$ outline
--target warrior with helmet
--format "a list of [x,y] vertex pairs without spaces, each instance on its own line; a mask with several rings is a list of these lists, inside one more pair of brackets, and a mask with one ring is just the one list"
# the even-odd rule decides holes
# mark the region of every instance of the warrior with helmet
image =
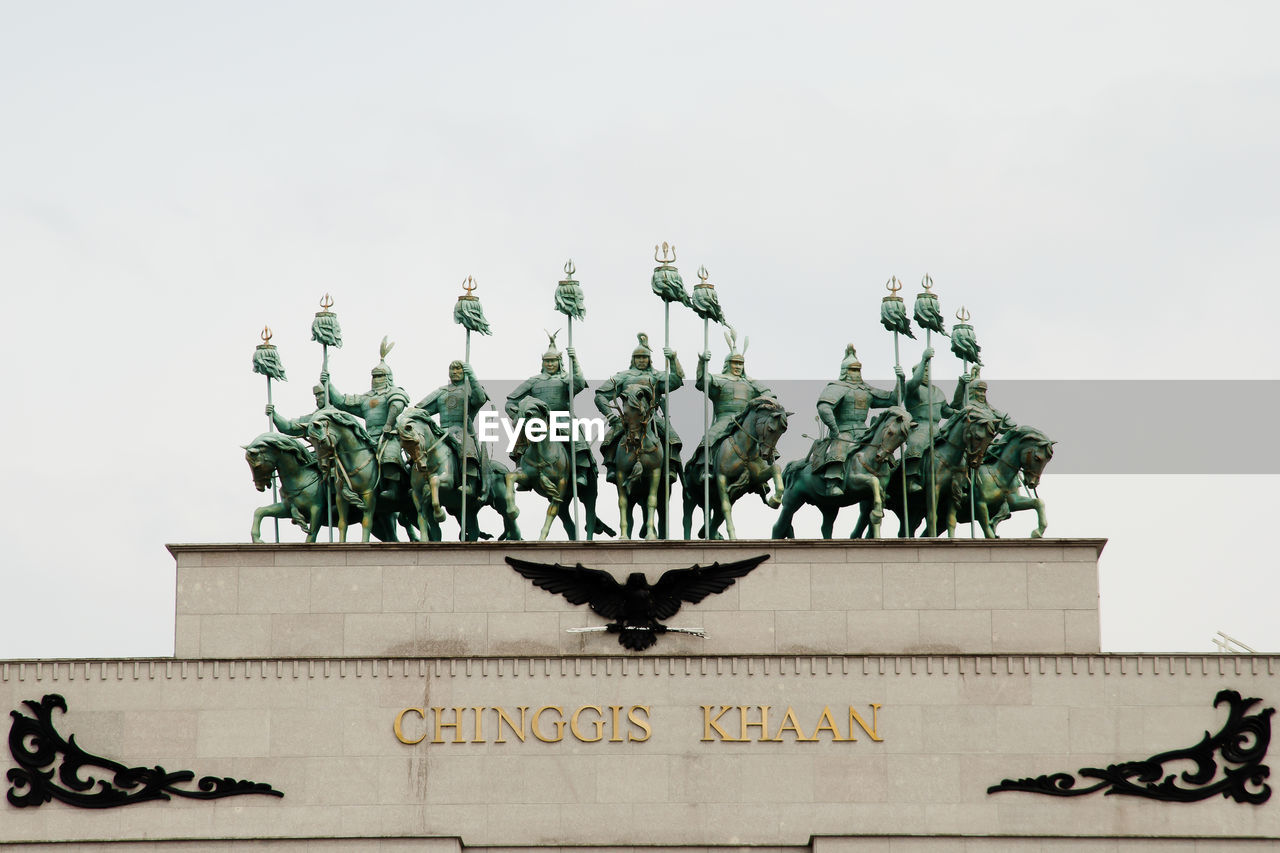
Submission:
[[955,396],[951,405],[957,411],[967,405],[974,406],[999,421],[998,432],[1004,432],[1014,428],[1018,425],[1005,413],[992,407],[987,400],[988,383],[979,376],[979,366],[974,365],[970,374],[959,377]]
[[[464,453],[467,460],[468,478],[475,477],[479,484],[479,494],[473,496],[482,501],[488,497],[489,459],[484,445],[478,445],[475,434],[475,417],[481,406],[490,399],[488,394],[475,377],[470,365],[455,359],[448,366],[449,383],[432,392],[413,407],[428,413],[438,415],[440,424],[447,432],[446,442],[451,448],[460,471]],[[468,424],[463,420],[464,398],[467,402]]]
[[[608,478],[614,480],[616,473],[613,460],[615,448],[624,431],[618,414],[609,404],[634,386],[646,386],[652,391],[655,409],[653,420],[660,435],[666,435],[667,425],[660,408],[663,396],[683,386],[684,372],[673,349],[664,348],[664,355],[671,368],[670,374],[652,367],[652,354],[646,333],[638,333],[638,345],[633,351],[629,368],[616,374],[596,389],[595,406],[608,420],[609,428],[602,447]],[[679,473],[681,440],[672,428],[669,435],[670,470],[674,479]],[[670,386],[666,385],[669,374]]]
[[293,419],[284,418],[277,413],[273,404],[268,403],[265,410],[266,415],[270,417],[276,429],[283,434],[296,437],[305,435],[307,426],[310,422],[325,406],[325,385],[313,385],[316,409],[312,412],[305,414]]
[[713,454],[720,442],[733,431],[741,414],[746,411],[750,402],[757,397],[775,397],[769,388],[747,376],[745,372],[745,350],[749,341],[745,340],[741,352],[736,347],[736,330],[725,336],[730,349],[724,361],[721,374],[708,374],[707,367],[712,354],[708,351],[699,354],[695,386],[700,391],[705,389],[712,404],[713,419],[702,442],[697,446],[686,470],[698,478],[702,477],[703,457],[709,452]]
[[[834,496],[842,493],[844,478],[843,466],[849,452],[866,431],[869,412],[871,408],[886,408],[897,404],[896,392],[878,389],[864,382],[861,373],[862,364],[857,358],[855,345],[848,344],[840,368],[840,378],[828,384],[820,396],[816,405],[819,418],[827,429],[827,437],[815,441],[807,460],[813,472],[819,476],[826,486],[828,495]],[[894,368],[900,384],[903,380],[903,373],[900,368]]]
[[385,359],[395,344],[384,337],[380,349],[380,362],[371,370],[371,388],[369,392],[346,395],[339,392],[331,383],[327,372],[321,372],[321,387],[327,387],[330,405],[363,419],[368,433],[377,444],[377,457],[379,462],[381,487],[378,496],[385,498],[394,498],[403,473],[401,446],[395,427],[396,419],[408,404],[409,398],[404,390],[394,384],[392,372]]
[[[551,414],[562,412],[568,415],[570,399],[586,388],[585,379],[573,347],[566,348],[573,375],[563,369],[561,353],[556,347],[556,333],[549,333],[549,346],[542,356],[542,368],[540,373],[526,380],[507,397],[505,413],[513,421],[517,418],[521,400],[531,396],[546,403]],[[597,476],[597,465],[588,443],[580,438],[575,440],[570,436],[574,449],[578,484],[583,487],[595,483]],[[518,463],[528,444],[526,434],[521,430],[511,457]]]

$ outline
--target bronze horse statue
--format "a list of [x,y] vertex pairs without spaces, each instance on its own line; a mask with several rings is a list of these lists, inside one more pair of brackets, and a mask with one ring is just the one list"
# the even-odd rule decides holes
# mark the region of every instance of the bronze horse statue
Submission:
[[[1043,501],[1034,493],[1044,469],[1052,458],[1054,441],[1038,429],[1028,426],[1017,426],[1003,434],[989,446],[984,464],[979,467],[976,477],[978,488],[974,502],[976,518],[986,538],[997,538],[996,527],[1013,512],[1033,508],[1037,514],[1037,528],[1030,533],[1030,538],[1041,538],[1048,525]],[[970,520],[968,488],[957,508],[957,520],[963,522]],[[1021,480],[1034,496],[1021,495],[1018,491]]]
[[[888,503],[900,520],[899,537],[913,537],[918,526],[924,523],[928,496],[931,489],[939,521],[945,517],[948,537],[953,538],[961,502],[967,500],[966,489],[969,473],[980,465],[1002,421],[983,406],[968,405],[946,420],[934,438],[931,470],[929,453],[924,454],[917,474],[908,478],[907,516],[902,511],[902,477],[897,471],[890,481]],[[940,525],[935,524],[934,529],[940,531]]]
[[[251,534],[252,542],[262,542],[260,528],[263,518],[291,518],[306,534],[306,542],[316,542],[321,529],[336,510],[332,489],[329,490],[327,507],[325,484],[314,454],[300,440],[278,433],[263,433],[244,448],[257,490],[264,491],[270,487],[273,474],[278,475],[282,494],[282,501],[255,509]],[[382,541],[397,541],[395,520],[390,513],[379,510],[373,521],[372,535]],[[401,520],[410,541],[417,541],[417,531],[406,520]]]
[[829,495],[823,482],[814,473],[807,460],[795,460],[786,465],[783,472],[784,488],[781,511],[771,533],[774,539],[795,538],[792,519],[799,507],[805,503],[815,505],[822,514],[821,534],[824,539],[832,539],[835,520],[841,508],[855,504],[862,504],[861,516],[851,538],[859,538],[864,526],[869,525],[872,537],[878,537],[884,509],[884,496],[887,482],[895,467],[894,453],[905,441],[913,423],[910,415],[903,407],[893,406],[885,409],[876,416],[845,458],[841,494]]
[[[632,527],[632,509],[643,503],[644,509],[643,537],[647,539],[658,539],[658,525],[666,528],[666,501],[658,500],[663,472],[663,449],[665,442],[653,418],[657,410],[652,389],[637,384],[623,392],[615,404],[623,427],[623,432],[614,450],[615,485],[618,492],[619,514],[619,537],[629,538]],[[676,475],[673,471],[666,485],[668,491]]]
[[[708,539],[720,538],[717,531],[721,520],[725,522],[729,539],[737,539],[731,505],[746,493],[757,493],[768,506],[776,509],[781,506],[785,487],[777,462],[776,443],[787,428],[789,414],[775,398],[761,396],[750,401],[746,410],[735,419],[735,428],[711,450],[710,469],[710,520],[704,518],[703,535]],[[705,494],[703,466],[690,464],[684,470],[683,503],[684,539],[691,539],[694,506],[702,507]],[[769,482],[775,487],[770,496],[767,489]]]
[[[448,515],[461,522],[462,497],[457,460],[447,440],[448,433],[432,416],[419,409],[407,409],[399,418],[396,425],[401,444],[409,460],[409,490],[423,533],[429,541],[442,541],[441,523]],[[485,506],[495,509],[503,519],[504,531],[499,539],[511,541],[521,540],[521,535],[514,514],[508,511],[510,500],[506,485],[508,472],[502,464],[489,460],[487,473],[488,497],[484,502],[469,499],[467,503],[467,541],[492,538],[481,530],[478,521],[478,511]],[[478,479],[473,475],[467,479],[474,485]]]
[[[515,499],[516,490],[530,490],[548,499],[548,506],[539,539],[546,540],[555,517],[559,517],[569,539],[576,540],[578,535],[571,508],[573,471],[570,458],[572,443],[553,440],[549,433],[538,440],[528,439],[526,432],[515,470],[506,475],[507,508],[512,517],[518,514]],[[595,533],[616,534],[612,529],[598,520],[596,513],[598,486],[594,479],[586,476],[585,483],[579,483],[578,496],[586,516],[585,530],[587,539],[592,540]],[[516,416],[525,423],[538,422],[550,425],[551,415],[549,405],[540,398],[531,396],[521,399]]]

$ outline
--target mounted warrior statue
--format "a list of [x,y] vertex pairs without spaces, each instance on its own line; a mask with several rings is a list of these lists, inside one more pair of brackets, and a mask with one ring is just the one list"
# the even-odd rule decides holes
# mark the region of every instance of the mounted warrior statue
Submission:
[[[709,374],[707,369],[711,358],[710,350],[699,354],[695,386],[700,391],[705,390],[712,404],[712,421],[685,469],[684,490],[685,524],[685,539],[691,538],[691,519],[694,506],[702,504],[704,469],[704,460],[709,452],[713,461],[721,443],[734,432],[742,428],[741,416],[747,411],[752,401],[759,397],[772,398],[776,403],[776,395],[768,388],[745,374],[745,352],[750,338],[745,339],[742,351],[737,350],[737,333],[732,330],[724,336],[729,349],[720,374]],[[746,460],[750,468],[752,462],[760,458],[760,445],[752,444]],[[773,464],[771,459],[766,462],[765,468]]]
[[[873,408],[886,408],[897,405],[897,392],[878,389],[864,382],[861,373],[862,366],[853,344],[848,344],[840,369],[840,379],[829,383],[820,396],[816,405],[819,418],[827,430],[827,436],[814,442],[806,461],[813,472],[823,482],[826,496],[839,496],[843,490],[845,459],[866,431],[869,412]],[[903,374],[900,368],[895,368],[899,384],[903,381]]]
[[404,472],[400,442],[395,427],[396,419],[408,404],[408,396],[404,389],[394,385],[392,371],[384,359],[395,345],[384,336],[380,348],[380,362],[371,370],[371,388],[369,392],[345,395],[339,392],[330,381],[328,373],[321,373],[321,387],[327,386],[331,406],[362,418],[367,432],[377,444],[377,456],[379,467],[379,497],[393,501],[397,499]]
[[913,493],[923,491],[927,484],[921,484],[921,458],[927,454],[930,448],[930,443],[939,430],[942,421],[964,408],[963,396],[957,395],[955,403],[948,405],[943,389],[925,381],[934,350],[929,346],[923,352],[921,361],[913,368],[912,374],[905,382],[904,405],[912,417],[914,424],[905,445],[905,463],[907,467],[908,490]]
[[[481,406],[490,399],[488,394],[475,377],[470,364],[456,360],[449,364],[449,383],[437,389],[416,404],[414,408],[439,416],[440,425],[447,431],[446,443],[452,451],[458,470],[462,469],[464,446],[467,460],[467,490],[477,509],[489,497],[489,461],[487,450],[476,441],[475,418]],[[464,422],[464,403],[467,411]]]
[[271,402],[267,404],[265,412],[277,430],[286,435],[300,437],[305,435],[307,426],[310,422],[325,406],[325,386],[316,384],[313,388],[316,407],[314,411],[292,419],[284,418],[276,412],[275,407]]
[[[617,459],[620,444],[628,431],[618,410],[634,392],[644,392],[652,409],[646,429],[668,439],[669,473],[667,488],[679,478],[681,440],[674,429],[669,429],[660,409],[663,396],[683,386],[684,372],[675,352],[669,348],[663,348],[669,370],[660,371],[654,368],[647,334],[639,333],[637,347],[633,350],[630,367],[618,373],[597,388],[594,398],[597,409],[608,419],[609,427],[602,448],[608,479],[615,484],[619,482]],[[623,473],[621,492],[630,496],[639,484],[638,471],[629,470]],[[665,530],[665,501],[658,501],[655,507],[661,507],[659,525]],[[635,449],[638,457],[647,457],[650,448],[647,442]],[[630,526],[624,516],[621,528],[622,536],[627,536]],[[657,438],[658,466],[662,465],[661,438]],[[618,408],[610,405],[617,401]]]
[[[561,413],[568,417],[570,409],[570,399],[586,388],[586,382],[573,346],[567,348],[573,375],[563,369],[561,353],[556,347],[556,333],[549,333],[549,346],[542,356],[542,368],[539,374],[529,378],[508,395],[504,409],[507,417],[515,423],[519,416],[522,401],[530,397],[546,403],[549,415]],[[587,514],[586,539],[591,540],[596,532],[614,535],[614,531],[596,519],[595,507],[598,485],[598,470],[596,461],[588,442],[581,437],[574,439],[571,433],[570,438],[576,462],[577,489]],[[521,470],[521,460],[530,444],[525,431],[521,430],[511,454],[516,469],[515,478]],[[570,539],[576,539],[578,534],[575,529]]]
[[958,411],[967,404],[978,408],[999,422],[998,433],[1002,433],[1015,428],[1017,424],[1005,413],[992,407],[987,400],[988,383],[979,376],[980,367],[975,365],[969,374],[959,376],[956,392],[951,407]]

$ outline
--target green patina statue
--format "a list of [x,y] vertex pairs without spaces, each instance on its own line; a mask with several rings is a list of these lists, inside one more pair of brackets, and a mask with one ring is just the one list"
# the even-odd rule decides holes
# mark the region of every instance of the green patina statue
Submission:
[[[489,491],[489,463],[487,451],[475,438],[475,418],[481,406],[490,398],[476,378],[469,364],[455,359],[448,367],[449,383],[435,390],[416,404],[414,408],[439,416],[440,425],[447,431],[446,442],[453,452],[460,469],[465,447],[466,468],[467,493],[480,502],[486,501]],[[466,422],[464,422],[464,400],[466,404]]]
[[408,404],[408,395],[403,389],[395,385],[392,372],[385,360],[394,345],[384,336],[380,349],[380,362],[371,370],[371,387],[368,393],[342,394],[332,385],[327,371],[321,374],[321,386],[327,385],[331,406],[362,418],[367,432],[377,446],[377,457],[379,466],[380,496],[395,501],[404,476],[400,442],[395,428],[396,419]]
[[326,389],[324,385],[317,385],[312,388],[316,406],[316,410],[293,419],[284,418],[276,412],[274,404],[270,403],[266,405],[265,412],[279,432],[291,436],[300,437],[305,435],[307,426],[310,422],[325,406]]
[[[842,493],[844,478],[844,463],[850,451],[866,431],[869,412],[873,408],[885,408],[895,405],[898,399],[897,392],[878,389],[863,381],[861,372],[862,364],[857,358],[855,346],[848,344],[840,368],[841,378],[828,384],[818,399],[816,406],[819,418],[827,430],[827,436],[814,442],[807,460],[808,464],[824,484],[827,496],[838,496]],[[894,368],[900,384],[903,379],[901,368]]]
[[[663,434],[667,429],[661,410],[662,397],[683,386],[684,372],[676,353],[670,348],[664,349],[664,355],[670,366],[670,387],[667,386],[667,373],[654,368],[647,334],[639,333],[637,346],[633,351],[629,368],[616,374],[597,388],[595,395],[596,408],[608,418],[609,428],[602,446],[602,451],[610,479],[617,473],[610,467],[612,456],[622,432],[618,413],[610,404],[621,397],[627,391],[639,386],[648,387],[653,394],[653,405],[659,409],[654,415],[654,426]],[[675,430],[671,428],[669,441],[671,479],[674,483],[679,470],[681,441]]]
[[[588,442],[582,436],[564,443],[550,436],[546,440],[561,445],[566,450],[572,445],[575,456],[574,465],[570,466],[567,454],[546,453],[538,446],[529,455],[530,445],[526,432],[521,430],[511,455],[517,469],[508,476],[508,492],[513,495],[510,510],[514,513],[514,487],[534,490],[554,505],[570,539],[575,541],[579,536],[566,500],[573,493],[567,482],[572,470],[576,470],[579,497],[586,514],[586,539],[591,540],[595,533],[615,534],[613,530],[597,520],[598,473],[597,464]],[[572,374],[563,369],[563,360],[556,346],[556,334],[549,334],[549,347],[543,354],[540,373],[526,380],[506,398],[505,413],[515,423],[522,417],[539,419],[551,425],[552,416],[562,415],[568,432],[570,400],[587,387],[574,347],[567,348]],[[534,408],[525,404],[538,401],[545,406]],[[558,485],[563,479],[564,489]]]
[[[629,516],[633,506],[643,504],[646,511],[645,534],[646,538],[658,538],[652,521],[654,513],[658,514],[657,527],[666,531],[666,500],[658,500],[659,488],[668,489],[679,477],[681,441],[674,429],[670,429],[661,410],[662,397],[683,385],[684,372],[674,351],[668,347],[663,350],[670,370],[659,371],[652,366],[652,354],[646,334],[639,333],[638,346],[633,350],[630,367],[599,386],[595,394],[595,405],[608,420],[609,426],[602,448],[608,478],[619,490],[620,532],[625,538],[630,532]],[[666,440],[668,477],[665,485],[661,483],[664,458],[663,444]]]
[[[745,340],[742,352],[736,348],[736,333],[725,335],[730,348],[720,374],[709,374],[707,368],[711,358],[709,350],[699,354],[695,388],[705,390],[712,404],[713,420],[684,470],[684,538],[691,539],[693,509],[703,505],[705,469],[710,468],[712,518],[704,518],[704,537],[717,538],[716,530],[720,517],[727,522],[730,538],[736,538],[731,509],[732,501],[748,491],[758,492],[772,508],[779,506],[783,487],[781,473],[776,464],[776,441],[787,426],[787,414],[769,388],[748,376],[745,371]],[[729,453],[720,453],[723,442],[735,435],[742,436]],[[766,498],[768,482],[774,485],[774,494]]]

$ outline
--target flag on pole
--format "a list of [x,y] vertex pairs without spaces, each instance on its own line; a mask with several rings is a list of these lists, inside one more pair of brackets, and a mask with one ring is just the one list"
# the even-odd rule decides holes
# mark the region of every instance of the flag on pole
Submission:
[[328,310],[334,303],[330,294],[326,293],[321,302],[322,311],[315,314],[312,327],[312,340],[319,342],[325,346],[342,347],[341,329],[336,314]]
[[572,319],[585,320],[585,306],[583,290],[580,284],[573,277],[576,269],[571,258],[564,266],[566,278],[558,282],[554,297],[555,309]]
[[914,339],[909,319],[905,310],[905,304],[902,298],[895,294],[902,288],[895,276],[886,285],[893,293],[882,298],[881,311],[881,323],[888,330],[895,333],[900,333]]
[[709,274],[705,266],[700,266],[697,273],[700,280],[694,288],[690,297],[690,307],[701,319],[714,321],[724,326],[728,325],[718,299],[717,292],[713,284],[708,281]]
[[468,331],[472,331],[487,335],[492,334],[489,324],[484,315],[480,300],[471,293],[476,289],[473,278],[470,275],[464,283],[465,294],[458,297],[454,310],[454,320],[465,327]]
[[277,348],[269,342],[273,336],[269,327],[264,327],[261,335],[263,343],[256,346],[253,356],[253,372],[281,381],[286,381],[286,375]]
[[951,350],[959,359],[981,366],[980,352],[981,348],[978,343],[972,326],[963,321],[969,320],[969,315],[963,306],[957,314],[957,318],[962,321],[953,326],[951,337]]

